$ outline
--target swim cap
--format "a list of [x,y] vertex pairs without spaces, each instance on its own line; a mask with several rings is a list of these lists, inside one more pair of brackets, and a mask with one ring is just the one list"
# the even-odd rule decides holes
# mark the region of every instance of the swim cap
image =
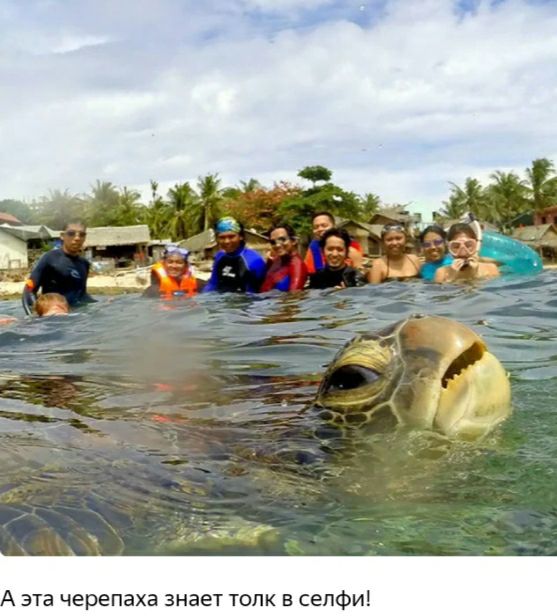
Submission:
[[240,224],[235,218],[227,216],[222,218],[218,220],[215,226],[215,230],[216,234],[231,232],[241,234],[242,228]]
[[189,255],[189,251],[187,249],[179,247],[179,246],[174,244],[170,244],[165,247],[163,257],[165,258],[173,254],[176,254],[180,256],[185,260],[187,260]]

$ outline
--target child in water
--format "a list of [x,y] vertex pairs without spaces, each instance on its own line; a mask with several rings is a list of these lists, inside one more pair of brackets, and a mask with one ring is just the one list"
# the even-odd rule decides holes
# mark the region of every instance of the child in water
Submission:
[[35,303],[34,308],[37,315],[41,317],[60,315],[65,315],[69,313],[69,306],[68,302],[64,296],[60,294],[52,292],[50,293],[41,294]]

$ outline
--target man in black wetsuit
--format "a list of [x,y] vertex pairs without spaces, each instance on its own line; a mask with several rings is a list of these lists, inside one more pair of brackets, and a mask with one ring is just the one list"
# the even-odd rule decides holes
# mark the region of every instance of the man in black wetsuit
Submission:
[[86,236],[86,226],[80,222],[68,222],[61,235],[62,241],[62,247],[51,250],[42,256],[34,268],[29,278],[26,282],[23,294],[23,304],[28,315],[37,297],[36,293],[40,289],[42,293],[54,292],[63,295],[71,306],[83,302],[96,301],[87,294],[86,287],[90,264],[86,259],[80,256]]

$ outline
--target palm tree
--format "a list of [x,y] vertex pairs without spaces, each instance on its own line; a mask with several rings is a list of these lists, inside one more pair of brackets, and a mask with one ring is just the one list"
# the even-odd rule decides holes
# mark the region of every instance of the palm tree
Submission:
[[532,160],[532,166],[526,169],[526,173],[532,206],[536,212],[555,204],[557,197],[557,178],[555,175],[555,168],[553,162],[546,158]]
[[243,193],[250,193],[262,188],[262,186],[258,180],[254,178],[251,178],[247,181],[240,181],[240,188]]
[[463,189],[456,184],[450,181],[452,187],[450,196],[448,201],[443,201],[444,208],[441,212],[442,215],[452,219],[460,218],[467,212],[471,212],[481,219],[486,219],[489,215],[489,203],[484,189],[479,181],[473,178],[467,177]]
[[118,189],[110,181],[101,181],[97,179],[95,185],[91,185],[91,194],[87,200],[87,220],[90,225],[95,226],[111,225],[118,205],[120,196]]
[[143,219],[142,205],[138,202],[141,196],[139,192],[135,190],[131,190],[124,186],[122,191],[119,196],[119,200],[118,205],[114,213],[114,217],[115,221],[112,224],[119,226],[138,224]]
[[209,174],[203,177],[198,177],[197,187],[198,187],[200,209],[202,214],[203,221],[202,226],[203,231],[209,229],[219,216],[219,209],[223,200],[222,191],[220,187],[221,181],[217,174]]
[[63,191],[56,189],[49,191],[49,195],[40,199],[36,206],[36,218],[39,223],[44,224],[54,229],[61,229],[71,217],[79,219],[84,218],[85,211],[85,203],[83,198],[79,195],[70,193],[67,189]]
[[166,230],[174,240],[183,239],[196,232],[195,221],[199,207],[199,198],[188,182],[181,184],[177,184],[168,191],[168,197],[169,215]]
[[363,221],[368,222],[372,217],[381,207],[381,200],[379,196],[372,193],[366,193],[359,200],[359,205],[360,213],[359,215]]
[[512,219],[522,212],[528,207],[527,198],[527,186],[514,172],[508,172],[496,171],[489,176],[494,181],[486,188],[486,195],[493,206],[490,209],[491,215],[485,218],[491,222],[504,223]]

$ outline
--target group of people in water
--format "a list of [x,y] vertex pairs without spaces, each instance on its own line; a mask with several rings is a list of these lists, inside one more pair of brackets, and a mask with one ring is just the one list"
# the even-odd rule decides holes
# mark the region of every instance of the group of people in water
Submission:
[[[383,255],[373,260],[369,269],[365,269],[363,249],[345,230],[335,227],[335,218],[329,212],[318,212],[312,217],[313,236],[303,259],[299,252],[298,238],[290,224],[277,224],[269,232],[270,249],[265,259],[256,251],[246,246],[244,228],[236,219],[226,216],[217,221],[214,231],[219,250],[215,257],[210,278],[205,282],[197,278],[189,260],[189,251],[175,244],[167,245],[161,260],[152,266],[150,286],[145,291],[144,296],[168,299],[178,296],[191,296],[199,292],[231,292],[254,293],[272,291],[298,291],[308,287],[317,289],[357,287],[365,284],[417,278],[441,283],[499,276],[496,263],[481,261],[478,255],[480,244],[473,225],[462,223],[454,224],[447,232],[439,225],[428,226],[419,236],[422,257],[406,252],[410,237],[405,227],[397,223],[384,225],[381,235]],[[26,311],[45,316],[68,312],[70,306],[80,303],[94,301],[86,291],[89,263],[81,254],[86,237],[86,226],[80,222],[68,222],[62,233],[62,245],[42,256],[25,284],[23,303]]]

